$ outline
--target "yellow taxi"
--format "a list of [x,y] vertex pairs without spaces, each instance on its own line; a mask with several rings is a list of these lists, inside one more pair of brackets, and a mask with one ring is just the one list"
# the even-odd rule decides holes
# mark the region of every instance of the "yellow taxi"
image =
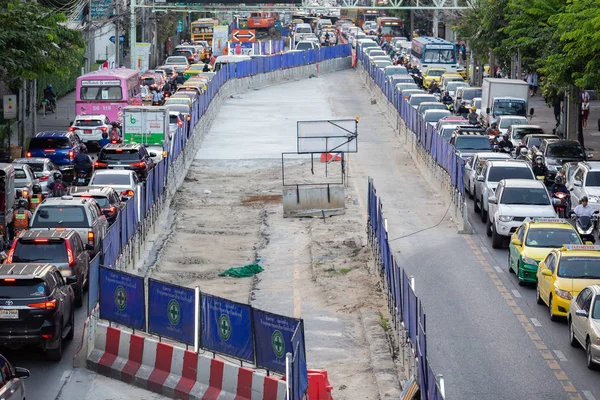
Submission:
[[600,246],[594,245],[566,245],[559,249],[553,249],[539,265],[536,276],[537,280],[536,297],[538,304],[546,304],[549,308],[550,319],[554,321],[559,317],[566,317],[569,309],[571,299],[577,296],[582,289],[593,284],[600,284]]
[[442,75],[446,74],[446,69],[442,68],[429,68],[422,74],[423,78],[423,85],[425,88],[429,88],[429,87],[433,81],[436,81],[439,85]]
[[212,66],[209,64],[199,63],[195,63],[197,64],[192,64],[183,74],[185,79],[188,79],[194,76],[198,75],[204,71],[205,65],[208,65],[209,71],[209,72],[212,71]]
[[583,243],[579,235],[573,226],[567,221],[563,219],[553,218],[540,219],[537,218],[523,223],[512,236],[509,246],[509,251],[508,264],[509,272],[514,272],[518,279],[520,285],[527,283],[536,283],[536,275],[539,263],[554,249],[563,247],[564,244],[572,244],[581,245]]
[[460,82],[464,82],[464,81],[463,77],[459,74],[457,73],[453,73],[447,72],[441,76],[440,87],[442,90],[446,90],[446,85],[447,87],[448,83],[457,81]]
[[460,66],[458,67],[457,68],[457,72],[465,81],[467,80],[468,66],[466,67]]

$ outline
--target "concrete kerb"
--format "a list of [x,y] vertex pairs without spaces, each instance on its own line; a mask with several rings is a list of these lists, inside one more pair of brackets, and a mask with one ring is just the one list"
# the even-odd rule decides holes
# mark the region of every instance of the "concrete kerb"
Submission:
[[383,113],[390,124],[398,134],[401,139],[403,138],[408,151],[419,170],[430,186],[440,194],[450,205],[449,213],[454,222],[457,226],[458,233],[473,233],[469,222],[464,200],[460,194],[455,193],[450,176],[423,147],[419,146],[416,140],[416,134],[409,129],[399,115],[393,104],[389,102],[387,98],[381,90],[371,78],[363,67],[361,62],[357,61],[357,69],[371,95],[375,100],[380,108],[383,108]]

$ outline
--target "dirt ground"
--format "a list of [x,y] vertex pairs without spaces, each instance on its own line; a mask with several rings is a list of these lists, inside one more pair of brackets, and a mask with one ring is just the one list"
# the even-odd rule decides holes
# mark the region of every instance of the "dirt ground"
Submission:
[[[366,244],[365,220],[352,187],[346,189],[346,211],[344,215],[327,218],[283,218],[281,196],[281,160],[196,160],[190,169],[183,185],[175,196],[171,208],[176,211],[175,225],[154,268],[153,277],[189,287],[199,285],[203,292],[254,305],[272,312],[304,318],[308,367],[327,369],[334,388],[333,394],[336,399],[379,399],[371,369],[369,352],[360,319],[359,309],[381,310],[386,308],[377,277],[369,273],[370,252]],[[219,273],[231,267],[242,266],[257,262],[266,270],[252,278],[217,277]],[[306,165],[297,161],[290,164],[288,171],[291,175],[307,173]],[[273,309],[264,308],[264,304],[273,304]]]

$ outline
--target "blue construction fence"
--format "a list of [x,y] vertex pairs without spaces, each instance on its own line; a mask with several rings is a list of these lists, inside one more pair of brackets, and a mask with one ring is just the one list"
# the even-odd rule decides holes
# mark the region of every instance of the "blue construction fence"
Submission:
[[[100,287],[99,294],[99,314],[100,318],[163,338],[169,338],[188,345],[195,345],[196,328],[199,348],[252,363],[258,367],[285,375],[286,371],[286,354],[291,353],[294,361],[293,376],[288,378],[300,396],[292,398],[300,400],[307,389],[308,383],[304,337],[303,320],[275,314],[255,308],[250,305],[236,302],[202,292],[198,289],[181,286],[153,279],[144,279],[143,277],[101,266],[99,270]],[[196,310],[199,310],[199,320],[196,324]]]
[[394,105],[400,117],[406,125],[416,136],[418,144],[429,153],[432,157],[449,175],[451,179],[452,185],[460,194],[464,196],[464,190],[463,177],[465,161],[457,155],[454,146],[441,136],[436,133],[434,127],[430,124],[424,121],[422,117],[395,88],[386,78],[384,71],[372,64],[367,55],[357,48],[357,59],[361,61],[362,65],[365,70],[385,95],[390,103]]
[[384,281],[389,311],[395,328],[397,332],[404,331],[409,342],[417,357],[418,369],[417,380],[419,384],[421,399],[434,400],[443,400],[444,398],[427,358],[427,345],[426,316],[421,302],[412,288],[409,276],[398,264],[389,243],[388,233],[385,228],[385,221],[381,201],[377,195],[373,180],[369,177],[368,184],[368,220],[367,225],[368,239],[378,267]]

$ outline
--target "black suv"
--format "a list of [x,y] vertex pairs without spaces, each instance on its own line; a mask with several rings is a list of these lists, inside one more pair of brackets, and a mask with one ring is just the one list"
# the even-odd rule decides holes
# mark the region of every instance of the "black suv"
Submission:
[[135,144],[109,144],[103,147],[98,156],[98,160],[94,164],[95,169],[125,169],[135,171],[140,179],[146,180],[149,172],[154,167],[154,163],[151,157],[156,156],[156,154],[148,152],[145,146],[133,143]]
[[74,337],[74,292],[72,286],[77,280],[73,277],[69,277],[65,280],[58,269],[51,264],[37,263],[0,264],[0,345],[15,349],[28,344],[38,344],[44,349],[49,360],[58,361],[62,358],[62,345],[63,339],[70,340]]
[[532,160],[536,158],[537,152],[541,152],[543,157],[543,161],[548,169],[548,175],[545,182],[550,186],[553,182],[558,172],[566,162],[582,162],[587,160],[587,156],[583,147],[577,140],[555,139],[544,139],[540,145],[539,148],[533,147],[531,153]]
[[485,131],[482,127],[470,125],[458,126],[455,130],[450,139],[449,143],[453,145],[458,156],[465,160],[467,159],[477,152],[492,151],[493,149],[489,139]]
[[64,278],[72,277],[76,279],[76,283],[73,287],[75,295],[74,306],[81,307],[83,300],[83,289],[88,283],[90,256],[87,250],[93,250],[93,245],[84,245],[78,233],[72,230],[40,230],[34,231],[28,230],[21,233],[14,241],[5,263],[50,263],[57,267]]
[[125,203],[121,201],[118,193],[112,187],[94,186],[87,186],[83,187],[79,186],[70,186],[70,195],[74,197],[90,198],[94,198],[98,204],[102,212],[106,217],[107,221],[111,224],[114,223],[120,211],[125,205]]

